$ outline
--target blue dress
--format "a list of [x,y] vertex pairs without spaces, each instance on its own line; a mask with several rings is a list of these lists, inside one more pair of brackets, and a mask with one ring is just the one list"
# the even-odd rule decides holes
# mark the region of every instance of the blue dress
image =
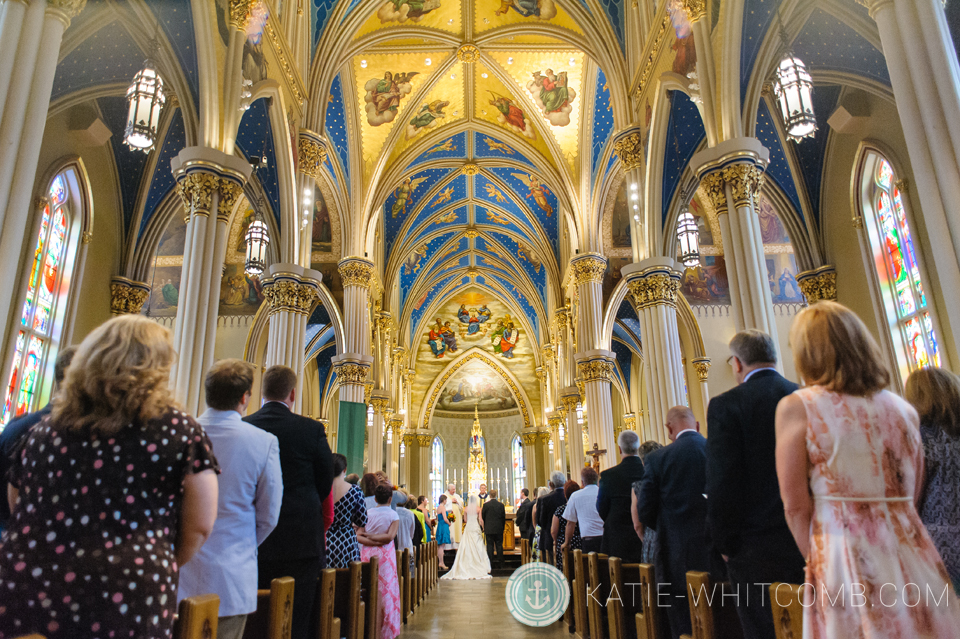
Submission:
[[438,516],[437,521],[437,534],[436,532],[438,546],[442,546],[446,544],[452,544],[452,540],[449,525],[446,519],[446,512],[442,516]]

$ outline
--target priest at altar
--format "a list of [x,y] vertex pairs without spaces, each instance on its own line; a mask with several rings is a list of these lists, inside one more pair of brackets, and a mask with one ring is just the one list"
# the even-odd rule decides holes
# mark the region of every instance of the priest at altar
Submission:
[[450,530],[452,542],[452,546],[454,549],[458,548],[462,537],[464,512],[462,499],[456,492],[456,488],[454,484],[449,484],[447,488],[447,494],[448,498],[447,505],[447,511],[453,514],[455,519],[450,525]]

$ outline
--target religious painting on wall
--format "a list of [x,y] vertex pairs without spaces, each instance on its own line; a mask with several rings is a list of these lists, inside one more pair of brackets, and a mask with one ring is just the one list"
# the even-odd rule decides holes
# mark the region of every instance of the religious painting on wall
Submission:
[[370,125],[377,126],[391,122],[395,119],[402,99],[412,92],[412,86],[410,80],[419,73],[418,71],[402,72],[397,73],[386,70],[382,78],[372,78],[367,81],[364,86],[366,93],[364,97],[367,120]]
[[173,215],[160,240],[152,269],[147,283],[151,286],[151,292],[143,308],[141,313],[156,317],[172,317],[176,315],[179,299],[179,292],[186,232],[186,224],[182,215]]
[[624,180],[619,188],[613,208],[611,225],[612,235],[612,248],[631,248],[630,216],[627,192],[627,180]]
[[672,50],[676,52],[672,67],[672,71],[685,77],[689,73],[695,69],[696,55],[692,26],[683,7],[678,3],[669,3],[668,10],[676,37]]
[[768,278],[773,303],[802,303],[805,299],[800,289],[796,279],[797,268],[794,255],[790,253],[781,253],[777,254],[766,254],[765,259]]
[[[262,44],[262,35],[270,14],[268,9],[264,2],[255,2],[251,11],[251,16],[246,29],[246,38],[243,49],[242,68],[243,77],[251,81],[255,84],[267,78],[269,71],[269,67]],[[216,0],[216,12],[218,29],[224,48],[229,48],[230,34],[229,18],[230,10],[230,2],[226,0]]]
[[331,253],[333,245],[333,228],[329,211],[325,199],[319,189],[314,187],[314,202],[312,222],[311,251],[315,253]]
[[264,300],[262,285],[258,277],[249,275],[245,273],[243,264],[230,263],[225,265],[220,286],[219,315],[248,315],[255,314]]
[[393,190],[396,198],[391,208],[391,215],[394,219],[401,215],[406,216],[408,203],[413,204],[410,201],[411,196],[420,184],[427,180],[427,177],[420,177],[413,179],[407,177]]
[[540,210],[545,213],[547,217],[551,217],[555,210],[546,198],[549,193],[549,189],[541,183],[539,179],[533,175],[528,173],[512,173],[511,175],[522,182],[528,187],[529,191],[527,198],[532,198],[535,203]]
[[508,410],[517,407],[517,402],[505,381],[485,364],[476,359],[465,364],[449,378],[440,393],[436,406],[437,410],[464,412],[473,412],[474,408],[480,411]]
[[[499,114],[497,118],[497,122],[506,128],[518,134],[531,139],[536,139],[535,129],[520,106],[518,106],[513,98],[504,96],[488,90],[491,94],[493,98],[488,103],[496,108]],[[501,148],[507,145],[500,144]]]
[[545,118],[554,126],[568,126],[571,120],[570,115],[573,109],[572,104],[578,93],[568,84],[568,72],[562,71],[554,73],[553,69],[549,68],[532,72],[532,79],[526,83],[526,87]]

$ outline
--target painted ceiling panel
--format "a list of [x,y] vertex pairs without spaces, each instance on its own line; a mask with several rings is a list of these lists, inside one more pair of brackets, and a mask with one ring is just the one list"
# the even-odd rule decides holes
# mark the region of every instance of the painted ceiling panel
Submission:
[[418,166],[423,163],[439,159],[460,158],[467,158],[467,152],[466,133],[460,133],[444,140],[422,153],[408,165],[408,169]]
[[[464,64],[457,62],[440,76],[425,98],[417,104],[416,108],[408,112],[408,116],[404,122],[404,127],[394,146],[388,164],[392,164],[403,156],[404,151],[424,137],[442,127],[464,119],[466,115],[464,96]],[[465,132],[459,136],[466,138]],[[465,149],[460,147],[462,153]]]
[[467,206],[460,206],[452,209],[448,207],[441,206],[439,209],[433,209],[438,213],[426,213],[426,210],[421,214],[428,223],[422,226],[418,226],[417,235],[413,242],[416,242],[428,235],[449,227],[458,226],[465,226],[468,222],[468,217],[469,211]]
[[625,12],[623,0],[599,0],[602,7],[617,38],[621,51],[625,52]]
[[116,23],[112,23],[96,32],[69,53],[57,66],[51,98],[54,101],[76,91],[104,84],[121,83],[129,83],[141,68],[146,56],[130,36],[125,28]]
[[[410,312],[410,339],[412,343],[416,334],[416,328],[428,308],[442,290],[453,281],[456,275],[451,275],[439,280],[424,293],[420,298],[415,301]],[[461,283],[468,283],[470,278],[463,278]]]
[[153,11],[162,25],[166,35],[177,55],[189,83],[195,104],[199,104],[199,69],[195,39],[195,33],[190,0],[165,0],[161,2],[150,2],[146,3]]
[[125,97],[105,97],[97,100],[106,125],[113,132],[110,141],[118,173],[125,230],[129,229],[132,218],[135,212],[136,200],[149,155],[139,150],[133,150],[123,142],[123,138],[127,115],[127,103]]
[[451,174],[455,170],[447,168],[426,169],[406,178],[396,185],[392,193],[388,196],[384,205],[383,217],[384,221],[386,254],[388,255],[398,234],[410,215],[439,181]]
[[623,299],[618,309],[616,317],[620,320],[631,319],[637,321],[638,319],[637,315],[633,306],[627,299]]
[[277,169],[277,161],[273,138],[272,128],[270,123],[266,98],[261,98],[253,103],[250,108],[242,117],[237,134],[236,145],[248,160],[266,155],[268,161],[266,167],[258,170],[258,179],[263,187],[278,225],[280,224],[280,193]]
[[[639,322],[637,319],[629,318],[624,318],[619,320],[635,335],[639,337],[642,341],[643,337],[641,333],[641,327]],[[642,343],[640,345],[642,349]]]
[[528,165],[532,168],[535,167],[534,163],[527,158],[525,154],[509,144],[488,135],[474,132],[473,143],[474,157],[479,158],[499,158],[513,160],[522,162]]
[[592,158],[591,165],[592,169],[591,178],[595,177],[599,167],[614,124],[609,90],[605,76],[602,70],[598,69],[597,74],[594,112],[593,117],[593,125],[591,138],[592,142]]
[[335,377],[335,374],[332,369],[332,359],[337,353],[336,347],[329,347],[317,353],[318,376],[317,376],[320,389],[320,394],[321,398],[325,398],[326,393],[329,392]]
[[520,225],[516,224],[512,217],[500,210],[490,207],[474,206],[474,217],[476,226],[481,228],[500,229],[506,229],[520,234],[529,241],[534,241],[531,231],[527,225]]
[[797,160],[800,165],[810,202],[814,218],[819,225],[820,217],[820,193],[826,145],[830,131],[827,120],[836,108],[841,88],[836,85],[816,85],[813,92],[813,99],[814,111],[817,121],[818,130],[813,138],[805,138],[795,146]]
[[614,323],[613,335],[632,347],[638,352],[640,352],[640,346],[631,332],[626,329],[621,323]]
[[611,349],[615,354],[618,367],[622,376],[622,380],[625,388],[629,393],[632,368],[631,367],[633,354],[629,347],[617,340],[613,340],[611,344]]
[[450,232],[413,246],[405,257],[400,272],[400,292],[401,304],[404,303],[409,292],[418,278],[418,274],[423,268],[436,254],[440,248],[457,234],[454,232]]
[[461,16],[461,3],[450,0],[413,0],[386,0],[357,32],[356,38],[393,26],[415,26],[444,31],[455,34],[462,33]]
[[503,248],[519,263],[539,294],[544,307],[546,307],[546,271],[539,255],[530,245],[512,238],[501,232],[488,232],[489,236],[498,243],[500,248],[488,242],[488,250],[505,260],[510,259],[501,252]]
[[844,71],[856,74],[890,85],[890,77],[883,54],[851,27],[824,11],[818,9],[813,12],[793,44],[794,53],[804,61],[809,69]]
[[743,14],[740,69],[741,87],[741,100],[744,99],[754,66],[760,49],[768,30],[775,21],[776,12],[782,0],[745,0]]
[[[521,309],[526,316],[534,331],[536,341],[539,341],[539,323],[536,311],[524,293],[511,281],[493,273],[489,278],[499,283],[512,297],[511,301],[516,303]],[[481,277],[478,277],[476,281],[480,281]]]
[[344,106],[341,75],[339,73],[332,84],[329,96],[325,119],[325,128],[328,139],[332,142],[342,170],[347,182],[346,189],[349,193],[351,176],[350,147],[348,140],[346,117]]
[[508,88],[493,72],[481,63],[476,63],[474,71],[475,98],[474,117],[491,123],[514,134],[529,144],[545,158],[554,158],[553,154],[535,127],[535,117],[540,117],[537,113],[529,112],[522,101],[517,98],[521,89],[511,82],[512,88]]
[[470,255],[464,254],[459,257],[451,260],[440,260],[433,266],[431,271],[427,276],[432,278],[437,277],[443,277],[455,270],[470,267]]
[[549,22],[554,25],[564,28],[579,34],[584,33],[573,19],[553,0],[500,0],[499,8],[493,9],[497,3],[484,4],[481,10],[476,11],[474,28],[477,33],[508,25],[521,24],[535,25],[540,23]]
[[308,326],[313,324],[328,325],[331,323],[329,314],[324,305],[320,302],[315,308],[307,322]]
[[186,145],[184,122],[181,112],[177,110],[172,119],[163,143],[159,150],[159,154],[146,200],[140,226],[139,233],[142,234],[151,218],[157,207],[174,187],[175,183],[171,170],[171,161]]
[[695,103],[691,101],[687,95],[679,91],[672,91],[671,96],[671,106],[666,137],[666,153],[664,161],[662,184],[662,218],[666,220],[671,202],[683,173],[706,134],[699,111]]
[[311,12],[313,31],[313,52],[315,53],[321,37],[329,19],[335,8],[338,0],[311,0],[313,5],[313,11]]
[[770,161],[765,173],[775,181],[788,197],[797,212],[802,216],[799,197],[795,182],[786,158],[784,149],[771,115],[767,109],[765,101],[761,101],[757,116],[756,136],[760,141],[770,152]]

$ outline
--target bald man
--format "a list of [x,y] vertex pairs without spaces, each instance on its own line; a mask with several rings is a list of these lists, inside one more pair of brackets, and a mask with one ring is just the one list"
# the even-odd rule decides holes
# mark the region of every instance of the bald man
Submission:
[[686,572],[691,571],[712,572],[715,578],[723,576],[714,569],[719,565],[719,556],[709,545],[706,522],[706,440],[699,432],[699,424],[690,410],[684,406],[676,406],[668,410],[666,428],[673,443],[649,454],[645,460],[645,470],[637,503],[637,513],[643,529],[652,528],[657,531],[660,549],[656,561],[656,573],[661,605],[669,607],[667,611],[672,636],[677,639],[683,634],[692,634],[686,591]]

